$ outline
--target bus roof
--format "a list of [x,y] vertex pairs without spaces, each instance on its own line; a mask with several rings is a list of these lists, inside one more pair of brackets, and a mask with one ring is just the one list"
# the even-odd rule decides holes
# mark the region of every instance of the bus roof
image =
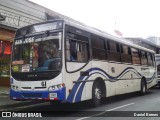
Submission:
[[79,23],[67,20],[64,20],[66,24],[67,24],[80,29],[88,32],[91,33],[104,37],[104,38],[112,40],[126,45],[131,46],[135,48],[136,48],[146,51],[153,53],[156,53],[154,51],[143,47],[132,43],[127,41],[127,40],[123,38],[119,38],[109,34],[96,28],[89,26],[88,26],[84,24]]
[[131,46],[135,48],[136,48],[146,51],[153,53],[155,53],[154,51],[143,47],[132,43],[127,41],[127,40],[123,38],[119,38],[105,32],[93,27],[89,26],[77,21],[70,19],[72,20],[64,19],[56,19],[54,20],[49,20],[44,22],[38,23],[37,23],[23,27],[21,28],[23,28],[34,25],[41,24],[54,21],[64,21],[65,24],[75,27],[82,30],[86,31],[90,33],[96,34],[96,35],[104,37],[104,38],[112,40],[126,45]]

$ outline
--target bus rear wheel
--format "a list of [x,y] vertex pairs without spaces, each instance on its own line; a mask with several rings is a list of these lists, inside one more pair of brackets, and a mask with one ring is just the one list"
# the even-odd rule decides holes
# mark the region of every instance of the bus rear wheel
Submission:
[[99,83],[97,82],[96,81],[93,85],[92,94],[92,103],[93,107],[96,107],[100,105],[102,100],[102,90]]
[[141,95],[145,95],[147,91],[147,87],[146,82],[143,78],[141,81],[141,88],[140,93]]

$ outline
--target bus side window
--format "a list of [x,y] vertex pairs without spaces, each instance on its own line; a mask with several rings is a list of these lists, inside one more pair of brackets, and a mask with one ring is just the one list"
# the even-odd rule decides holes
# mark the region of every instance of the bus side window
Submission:
[[70,40],[70,61],[77,61],[77,48],[78,44],[77,46],[78,43],[76,41]]
[[147,65],[147,59],[146,52],[142,51],[141,52],[141,64],[143,65]]
[[70,43],[69,39],[66,39],[66,57],[67,61],[70,61]]
[[131,47],[132,59],[132,63],[135,64],[140,64],[140,58],[139,55],[140,57],[138,49],[132,48]]
[[115,61],[120,62],[120,48],[119,44],[113,41],[108,41],[110,40],[106,41],[109,43],[107,43],[108,47],[107,46],[108,50],[107,52],[109,61]]
[[156,65],[156,63],[155,56],[156,55],[152,54],[153,64],[154,68]]
[[77,47],[77,61],[84,62],[86,62],[88,59],[88,43],[80,42],[78,42]]
[[97,36],[91,36],[91,40],[92,50],[92,55],[93,59],[104,60],[106,60],[106,55],[105,46],[105,42],[104,38],[101,38]]
[[125,63],[131,63],[131,59],[130,48],[126,45],[121,45],[121,61]]
[[[67,61],[74,62],[86,62],[89,58],[88,43],[89,42],[84,42],[86,41],[71,38],[67,38],[66,41],[66,57]],[[77,35],[76,36],[75,34],[76,38],[80,38],[83,39],[82,35],[81,37]]]
[[153,66],[153,61],[152,57],[150,53],[147,53],[148,63],[149,66]]

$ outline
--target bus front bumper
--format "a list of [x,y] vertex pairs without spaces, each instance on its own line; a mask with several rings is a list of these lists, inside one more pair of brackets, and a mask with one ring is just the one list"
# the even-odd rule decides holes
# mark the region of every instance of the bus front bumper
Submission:
[[34,99],[39,100],[54,100],[65,101],[65,95],[66,91],[65,87],[62,88],[58,90],[52,91],[18,91],[11,89],[10,90],[10,98],[14,100],[36,100]]

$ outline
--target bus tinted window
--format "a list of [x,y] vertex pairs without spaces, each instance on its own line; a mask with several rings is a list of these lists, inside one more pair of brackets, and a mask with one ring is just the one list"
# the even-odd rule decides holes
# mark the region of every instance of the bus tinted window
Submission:
[[93,59],[106,60],[106,55],[105,51],[100,50],[96,49],[94,49],[93,47],[92,52]]
[[143,65],[147,65],[147,59],[146,52],[142,51],[141,52],[141,64]]
[[105,49],[104,39],[98,38],[100,37],[93,36],[92,35],[91,40],[92,47],[101,49]]
[[153,62],[152,55],[149,53],[147,53],[148,63],[149,66],[153,66]]
[[136,49],[135,48],[131,48],[132,59],[132,63],[135,64],[140,64],[140,62],[139,51]]
[[129,47],[125,45],[121,45],[121,61],[127,63],[131,63],[131,56],[130,51],[130,47]]
[[97,36],[93,36],[91,37],[92,51],[92,55],[93,59],[106,60],[105,43],[104,45],[105,40],[103,38],[95,37]]
[[107,54],[108,52],[108,57],[109,61],[115,61],[120,62],[120,49],[119,44],[113,41],[107,41],[107,46],[108,50]]
[[153,62],[153,66],[156,66],[156,62],[157,62],[155,59],[155,55],[152,53]]

